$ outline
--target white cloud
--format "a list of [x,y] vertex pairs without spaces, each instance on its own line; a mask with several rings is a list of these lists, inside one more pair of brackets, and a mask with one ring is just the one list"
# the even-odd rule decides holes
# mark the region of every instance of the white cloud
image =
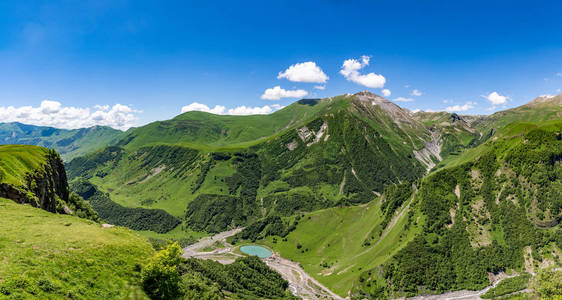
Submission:
[[394,101],[405,102],[413,102],[414,100],[413,98],[397,97],[399,98],[395,98]]
[[265,90],[264,94],[261,97],[261,99],[270,100],[278,100],[282,98],[300,98],[305,96],[308,95],[308,92],[304,90],[300,89],[296,90],[286,90],[279,87],[281,86],[275,86],[274,88],[270,88]]
[[419,111],[424,112],[436,112],[435,110],[431,109],[414,109],[410,112],[414,113],[421,112]]
[[181,113],[184,113],[190,111],[199,111],[206,112],[214,114],[224,114],[226,108],[225,106],[217,105],[213,108],[212,109],[208,106],[197,102],[194,102],[190,104],[181,108]]
[[133,109],[127,105],[116,104],[111,107],[108,105],[94,105],[93,110],[90,108],[64,107],[59,101],[43,100],[39,107],[27,106],[18,107],[10,106],[0,106],[0,119],[3,122],[17,122],[40,126],[48,126],[67,129],[83,128],[97,125],[108,126],[118,129],[125,130],[133,126],[137,118],[136,114],[142,112]]
[[340,71],[340,72],[347,80],[355,83],[361,85],[371,88],[383,88],[386,81],[385,77],[381,75],[373,73],[369,73],[364,75],[359,74],[359,70],[369,65],[370,57],[366,56],[362,56],[361,61],[355,59],[351,59],[345,60]]
[[495,92],[493,92],[486,96],[481,96],[483,97],[489,101],[490,101],[493,106],[506,103],[506,102],[508,98],[507,96],[503,96],[494,91]]
[[321,85],[317,85],[313,87],[316,89],[321,90],[325,90],[326,86]]
[[474,108],[474,107],[476,103],[469,101],[462,105],[462,106],[460,105],[450,106],[446,108],[445,107],[445,111],[452,112],[457,112],[466,111],[471,109]]
[[194,102],[181,108],[181,114],[190,111],[201,111],[215,114],[224,115],[245,115],[264,114],[268,114],[285,107],[278,104],[268,105],[261,107],[254,107],[244,106],[244,105],[233,108],[227,110],[225,106],[216,105],[213,109],[206,105],[196,102]]
[[545,95],[541,95],[538,97],[548,99],[555,97],[555,95],[547,94],[543,94]]
[[421,96],[422,94],[422,92],[416,89],[414,89],[411,94],[411,95],[416,96]]
[[291,81],[296,82],[322,83],[326,83],[329,78],[315,62],[305,62],[301,63],[298,63],[291,66],[283,72],[279,73],[277,78],[280,79],[285,78]]
[[265,105],[267,106],[259,107],[251,107],[241,106],[233,108],[228,110],[227,114],[232,115],[244,115],[265,114],[269,114],[273,112],[274,111],[272,107]]
[[110,107],[109,105],[95,105],[94,108],[98,110],[107,111],[111,108]]
[[384,89],[383,88],[382,93],[384,97],[389,97],[391,95],[391,91],[388,89]]

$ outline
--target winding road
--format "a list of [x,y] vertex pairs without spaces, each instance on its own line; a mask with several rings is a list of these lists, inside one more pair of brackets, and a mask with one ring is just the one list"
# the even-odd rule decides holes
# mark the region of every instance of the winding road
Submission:
[[[318,299],[335,299],[342,300],[344,299],[330,290],[304,271],[298,263],[289,260],[281,257],[277,252],[271,257],[263,260],[271,268],[280,273],[283,278],[289,282],[289,288],[293,294],[305,299],[315,300]],[[201,239],[196,243],[183,248],[183,253],[182,257],[187,258],[193,257],[203,259],[212,259],[224,264],[232,263],[240,254],[233,253],[234,247],[226,242],[226,238],[235,235],[244,229],[238,228],[232,230],[219,233],[211,237],[205,237]],[[202,250],[213,245],[217,241],[225,245],[225,248],[221,248],[208,252],[202,252]]]

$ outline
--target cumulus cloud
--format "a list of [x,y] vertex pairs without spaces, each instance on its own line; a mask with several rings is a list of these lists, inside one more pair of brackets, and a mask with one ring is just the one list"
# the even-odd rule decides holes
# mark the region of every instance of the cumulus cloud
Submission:
[[394,99],[394,101],[403,102],[412,102],[415,100],[412,98],[398,97]]
[[283,89],[279,86],[274,86],[276,87],[266,89],[264,93],[261,97],[261,99],[270,100],[278,100],[282,98],[300,98],[305,96],[308,95],[308,92],[304,90],[300,89],[294,90],[287,90]]
[[431,109],[415,109],[411,111],[412,113],[423,112],[436,112],[435,110]]
[[452,112],[457,112],[466,111],[471,109],[474,108],[475,103],[473,102],[469,101],[462,105],[462,106],[460,105],[450,106],[446,108],[445,107],[445,111]]
[[421,96],[422,94],[422,92],[416,89],[414,89],[411,94],[411,95],[416,96]]
[[321,90],[325,90],[326,86],[320,85],[314,86],[315,89]]
[[268,114],[285,107],[278,104],[268,105],[261,107],[239,106],[234,108],[226,109],[226,106],[216,105],[213,109],[206,105],[196,102],[194,102],[181,108],[181,114],[190,111],[199,111],[223,115],[245,115],[264,114]]
[[493,92],[486,96],[482,96],[485,98],[489,101],[490,101],[493,106],[497,105],[506,103],[506,102],[508,98],[507,96],[503,96],[494,91],[495,92]]
[[213,108],[211,108],[207,105],[196,102],[194,102],[190,104],[182,107],[181,109],[181,113],[184,113],[190,111],[199,111],[211,113],[216,114],[224,114],[226,110],[226,106],[217,105]]
[[360,61],[355,59],[351,59],[345,60],[340,71],[340,72],[347,80],[355,83],[361,85],[371,88],[383,88],[386,81],[385,77],[381,75],[373,73],[369,73],[364,75],[359,74],[359,70],[369,65],[370,57],[368,56],[362,56]]
[[279,73],[277,78],[280,79],[284,78],[294,82],[324,83],[326,83],[329,78],[323,71],[315,62],[305,62],[301,63],[298,63],[291,66],[283,72]]
[[391,91],[388,89],[384,89],[383,88],[382,93],[384,97],[389,97],[391,95]]
[[63,106],[60,102],[51,100],[43,100],[39,107],[27,106],[16,107],[12,106],[0,106],[0,119],[3,122],[17,122],[40,126],[48,126],[67,129],[72,129],[89,127],[99,125],[112,127],[116,129],[125,130],[133,126],[138,117],[135,115],[141,112],[133,109],[130,106],[118,104],[112,106],[106,105],[95,105],[93,109],[89,108],[67,107]]

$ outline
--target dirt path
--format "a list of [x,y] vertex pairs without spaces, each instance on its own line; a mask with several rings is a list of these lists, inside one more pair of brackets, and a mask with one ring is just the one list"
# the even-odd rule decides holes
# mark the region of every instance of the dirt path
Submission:
[[[212,245],[217,241],[221,242],[225,242],[226,238],[234,235],[242,231],[244,228],[237,228],[232,230],[219,233],[213,236],[209,237],[205,237],[201,239],[196,243],[183,248],[184,255],[183,253],[182,257],[187,258],[197,256],[201,256],[206,253],[197,251],[203,249]],[[212,253],[217,254],[214,252],[220,252],[220,250],[226,250],[224,249],[219,249],[212,252],[207,252],[208,255]],[[229,247],[225,248],[228,249]]]
[[305,299],[335,299],[342,300],[344,299],[327,288],[303,270],[298,263],[289,260],[281,257],[277,253],[270,258],[264,260],[268,266],[281,274],[285,280],[289,282],[290,288],[293,293]]

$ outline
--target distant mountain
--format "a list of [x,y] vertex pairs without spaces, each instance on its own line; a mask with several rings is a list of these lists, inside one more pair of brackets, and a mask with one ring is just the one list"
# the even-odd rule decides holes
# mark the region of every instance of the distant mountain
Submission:
[[69,130],[50,127],[29,125],[13,122],[15,123],[0,123],[0,144],[19,144],[34,145],[54,149],[58,152],[65,161],[67,161],[77,156],[83,155],[108,145],[112,141],[124,133],[109,127],[101,126],[97,126],[86,128]]

